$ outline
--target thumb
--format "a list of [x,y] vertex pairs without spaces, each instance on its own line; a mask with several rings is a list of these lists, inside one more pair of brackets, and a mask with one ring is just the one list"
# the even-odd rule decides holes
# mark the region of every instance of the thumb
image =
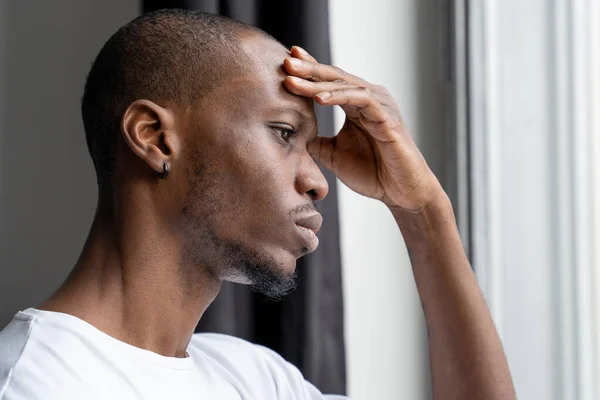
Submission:
[[335,147],[335,137],[323,137],[319,136],[316,140],[308,145],[308,150],[312,157],[320,164],[324,167],[331,171],[335,173],[334,163],[335,159],[334,157]]

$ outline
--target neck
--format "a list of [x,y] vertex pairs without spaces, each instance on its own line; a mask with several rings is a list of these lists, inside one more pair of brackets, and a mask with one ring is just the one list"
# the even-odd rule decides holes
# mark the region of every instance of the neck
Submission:
[[189,271],[191,268],[182,268],[181,247],[180,240],[167,233],[172,230],[147,216],[156,214],[144,208],[144,212],[131,212],[124,218],[109,217],[106,213],[98,212],[82,253],[74,269],[59,290],[37,308],[45,310],[63,312],[79,317],[104,332],[124,342],[165,356],[184,357],[188,343],[201,316],[217,295],[221,285],[206,269],[198,266],[192,269],[198,273],[193,277],[184,277],[181,271]]

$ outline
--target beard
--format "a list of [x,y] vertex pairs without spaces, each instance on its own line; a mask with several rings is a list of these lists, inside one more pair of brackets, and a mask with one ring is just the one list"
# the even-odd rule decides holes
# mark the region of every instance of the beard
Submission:
[[185,249],[184,263],[180,269],[182,273],[182,280],[189,283],[193,281],[193,271],[198,272],[200,268],[206,268],[213,278],[221,280],[250,285],[251,289],[260,293],[273,300],[279,300],[297,287],[297,272],[295,271],[290,275],[286,273],[282,265],[270,254],[254,251],[242,243],[226,239],[218,238],[214,231],[205,226],[201,235],[196,231],[195,239],[188,242]]
[[287,275],[282,265],[270,254],[264,254],[254,251],[240,242],[220,239],[213,233],[209,237],[213,251],[218,255],[219,261],[212,265],[218,265],[217,272],[223,280],[250,285],[251,289],[260,293],[273,300],[279,300],[296,288],[297,280],[297,274],[295,270],[292,275]]
[[211,168],[203,163],[204,157],[198,154],[192,158],[196,161],[193,170],[189,171],[189,191],[182,210],[184,232],[182,236],[185,240],[183,259],[179,269],[182,281],[197,288],[187,287],[192,290],[200,289],[201,285],[193,285],[194,281],[200,283],[199,273],[202,267],[215,279],[250,285],[252,289],[273,300],[279,300],[297,287],[297,273],[287,274],[282,264],[271,254],[255,250],[241,241],[219,237],[216,229],[219,218],[235,219],[235,215],[227,215],[223,206],[233,202],[224,200],[231,198],[231,192],[222,184],[228,180],[220,174],[220,168]]

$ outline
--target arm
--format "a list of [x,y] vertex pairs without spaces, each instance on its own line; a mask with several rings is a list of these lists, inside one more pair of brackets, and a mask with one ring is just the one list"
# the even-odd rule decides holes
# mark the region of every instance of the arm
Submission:
[[485,302],[463,249],[457,229],[451,205],[445,194],[440,190],[439,196],[416,214],[391,208],[393,215],[399,226],[408,249],[418,290],[425,313],[428,335],[434,399],[516,399],[514,389],[501,343]]
[[307,146],[311,155],[325,167],[333,171],[344,184],[362,195],[380,200],[389,207],[404,237],[410,256],[418,290],[424,309],[428,330],[434,399],[439,400],[478,400],[515,399],[514,389],[501,343],[482,295],[464,252],[457,230],[454,216],[449,200],[412,139],[401,117],[398,107],[387,90],[332,66],[320,64],[310,55],[298,47],[292,47],[290,58],[284,61],[284,67],[291,76],[285,79],[284,84],[289,91],[300,96],[312,97],[320,105],[339,105],[346,114],[345,124],[335,138],[321,137]]

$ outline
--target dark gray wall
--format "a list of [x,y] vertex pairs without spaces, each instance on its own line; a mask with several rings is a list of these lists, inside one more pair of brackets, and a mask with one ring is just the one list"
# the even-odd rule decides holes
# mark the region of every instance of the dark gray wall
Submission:
[[138,0],[77,0],[29,1],[9,0],[0,3],[0,327],[4,326],[17,310],[36,305],[50,294],[64,279],[76,260],[92,220],[96,199],[96,187],[92,164],[87,152],[79,108],[85,77],[93,59],[103,43],[117,28],[139,13]]

